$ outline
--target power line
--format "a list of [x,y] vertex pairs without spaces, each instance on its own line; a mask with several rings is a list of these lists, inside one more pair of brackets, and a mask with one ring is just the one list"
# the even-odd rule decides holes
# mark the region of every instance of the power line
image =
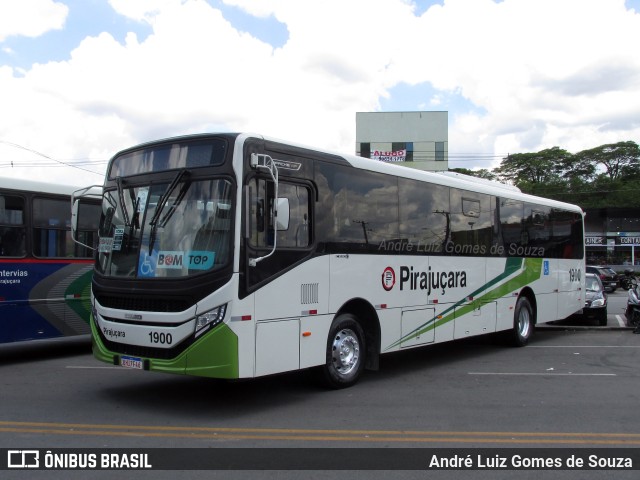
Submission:
[[[0,140],[0,143],[19,149],[24,150],[52,161],[57,163],[63,166],[74,168],[90,173],[97,175],[102,175],[104,174],[90,170],[74,164],[68,163],[58,160],[40,152],[30,148],[11,142]],[[19,165],[22,166],[49,166],[51,165],[33,163],[33,165]],[[13,162],[11,162],[11,167],[14,167]]]

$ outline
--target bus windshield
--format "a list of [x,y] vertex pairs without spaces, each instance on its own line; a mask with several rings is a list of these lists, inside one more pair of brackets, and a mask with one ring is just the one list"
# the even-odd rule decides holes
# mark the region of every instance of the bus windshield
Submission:
[[182,172],[178,172],[172,182],[129,186],[119,178],[117,188],[105,192],[99,229],[99,245],[96,270],[105,276],[133,278],[160,278],[189,276],[217,269],[228,263],[231,243],[232,184],[229,180],[223,179],[192,180]]

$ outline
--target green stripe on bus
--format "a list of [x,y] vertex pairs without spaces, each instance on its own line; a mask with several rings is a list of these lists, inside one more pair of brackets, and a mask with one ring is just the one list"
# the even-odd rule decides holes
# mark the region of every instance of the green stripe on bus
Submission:
[[[387,347],[386,351],[442,325],[473,311],[483,305],[496,300],[531,283],[540,278],[542,267],[542,258],[508,258],[503,272],[476,290],[452,305],[437,316],[432,318],[409,333]],[[520,270],[522,270],[519,274],[490,291],[487,290]],[[470,302],[469,297],[473,298]]]

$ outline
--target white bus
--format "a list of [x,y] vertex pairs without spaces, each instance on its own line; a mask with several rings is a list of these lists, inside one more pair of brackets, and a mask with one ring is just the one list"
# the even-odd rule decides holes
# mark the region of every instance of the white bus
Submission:
[[584,250],[582,210],[576,206],[522,194],[517,189],[401,167],[354,156],[340,155],[250,134],[202,134],[147,143],[118,153],[110,162],[106,176],[93,283],[92,333],[94,355],[100,360],[125,367],[228,379],[247,378],[315,367],[329,386],[337,388],[353,385],[365,369],[377,369],[380,355],[394,351],[502,331],[517,345],[526,345],[536,324],[561,319],[582,308],[584,299]]

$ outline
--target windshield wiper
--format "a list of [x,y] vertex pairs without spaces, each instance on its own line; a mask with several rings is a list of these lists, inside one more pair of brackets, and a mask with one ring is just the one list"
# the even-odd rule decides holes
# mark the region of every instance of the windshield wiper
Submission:
[[[169,186],[158,202],[154,214],[149,222],[151,227],[149,245],[149,252],[152,252],[156,234],[159,218],[168,200],[175,189],[187,172],[185,169],[178,172],[178,173]],[[167,225],[166,224],[186,192],[186,188],[183,186],[178,196],[172,205],[171,210],[162,218],[161,226]]]
[[125,202],[122,181],[122,177],[117,177],[117,187],[119,200],[121,207],[123,215],[123,219],[126,226],[130,226],[129,217]]

